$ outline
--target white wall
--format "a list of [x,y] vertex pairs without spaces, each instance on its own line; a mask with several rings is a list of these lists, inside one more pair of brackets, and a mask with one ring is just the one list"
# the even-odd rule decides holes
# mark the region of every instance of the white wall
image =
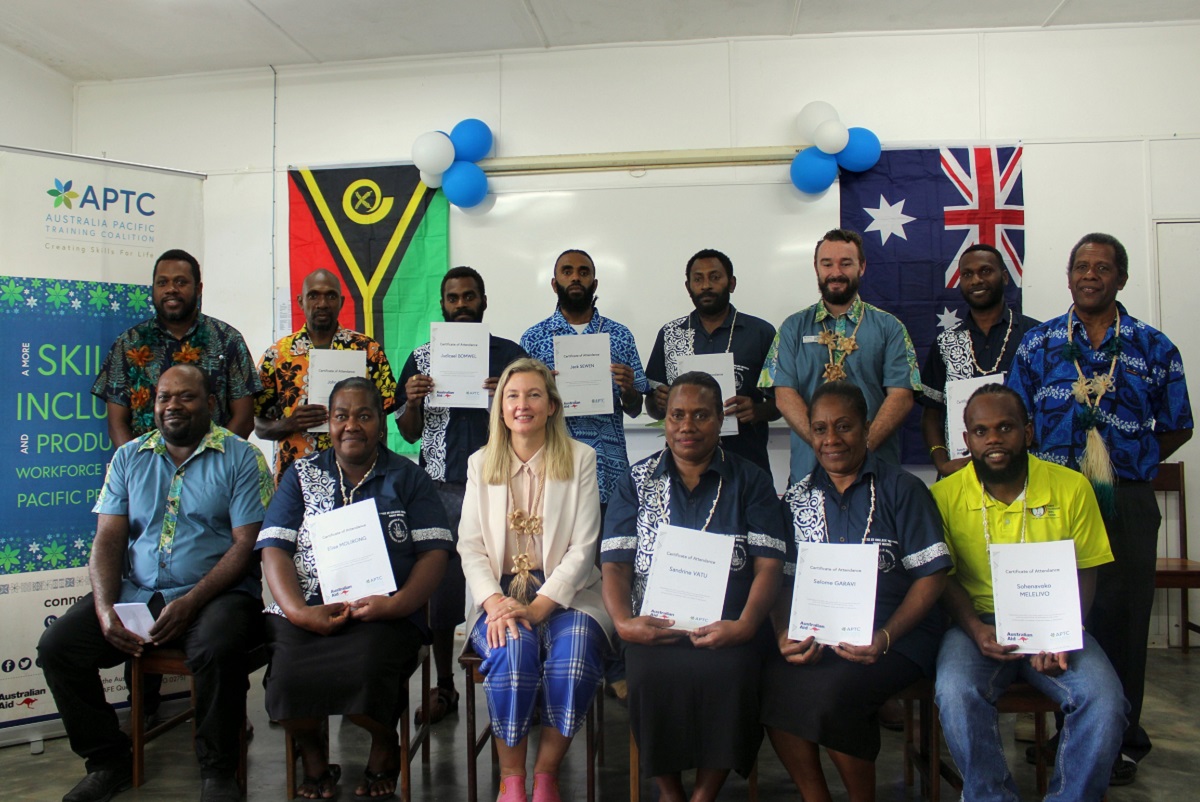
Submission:
[[[1200,99],[1191,88],[1200,66],[1200,25],[1159,27],[738,40],[664,45],[589,48],[280,70],[277,82],[271,71],[81,85],[77,88],[75,151],[206,172],[206,309],[240,327],[255,353],[271,340],[272,286],[286,286],[286,167],[404,161],[415,136],[476,115],[493,126],[501,156],[632,150],[773,145],[797,142],[793,121],[804,102],[831,100],[847,122],[876,130],[886,145],[1022,139],[1026,144],[1027,265],[1026,310],[1039,318],[1062,313],[1069,301],[1063,274],[1068,247],[1086,231],[1106,230],[1122,238],[1130,252],[1133,276],[1121,298],[1134,314],[1158,323],[1158,281],[1165,287],[1192,280],[1194,265],[1158,265],[1154,221],[1200,218]],[[537,291],[544,305],[534,310],[493,297],[489,317],[498,333],[512,337],[549,311],[551,300],[543,286],[551,257],[565,246],[555,231],[528,243],[526,261],[499,264],[487,261],[487,238],[500,219],[454,212],[452,260],[469,257],[495,287]],[[519,208],[519,194],[554,188],[565,198],[598,190],[737,184],[761,185],[769,193],[789,193],[785,168],[662,171],[639,178],[626,174],[585,174],[493,182]],[[780,247],[761,273],[738,264],[742,288],[776,271],[795,269],[796,286],[747,311],[775,321],[814,298],[807,253]],[[651,333],[685,298],[637,300],[637,271],[609,275],[604,295],[643,305],[624,315],[648,353]],[[836,191],[814,201],[791,194],[800,230],[831,228],[837,222]],[[680,257],[733,236],[708,225],[705,240],[675,243]],[[628,261],[639,243],[611,242],[605,258]],[[641,453],[655,442],[639,434],[630,449]],[[1199,443],[1184,450],[1182,457],[1200,465]],[[1200,505],[1196,505],[1192,530],[1200,534]],[[786,449],[786,437],[776,436],[772,448]]]
[[74,85],[69,79],[15,51],[0,45],[0,125],[0,144],[36,149],[70,152],[73,146],[73,133]]

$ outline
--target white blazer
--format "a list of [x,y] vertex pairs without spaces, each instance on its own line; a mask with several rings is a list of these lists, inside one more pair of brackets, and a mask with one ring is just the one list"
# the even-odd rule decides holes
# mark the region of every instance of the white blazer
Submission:
[[[546,580],[536,593],[546,596],[563,608],[577,609],[594,619],[611,639],[614,628],[601,599],[601,575],[595,564],[600,525],[600,510],[595,451],[589,446],[571,439],[575,478],[567,481],[547,480],[544,493],[543,536],[541,561]],[[508,485],[487,485],[482,478],[484,453],[481,449],[469,457],[467,483],[459,529],[458,549],[468,589],[467,614],[468,637],[484,610],[478,601],[502,592],[500,584],[506,545]]]

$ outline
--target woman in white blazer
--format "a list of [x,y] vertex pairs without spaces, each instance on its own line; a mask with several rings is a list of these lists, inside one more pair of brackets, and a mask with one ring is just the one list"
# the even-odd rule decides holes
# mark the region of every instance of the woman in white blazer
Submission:
[[568,437],[562,402],[551,373],[541,361],[526,358],[511,363],[501,375],[492,407],[488,445],[470,457],[458,546],[472,602],[468,615],[468,638],[483,658],[484,686],[500,761],[501,784],[498,802],[524,802],[528,735],[534,710],[539,709],[542,731],[534,767],[533,802],[558,802],[557,771],[574,735],[578,731],[601,681],[613,626],[600,597],[600,574],[595,565],[600,516],[595,450]]

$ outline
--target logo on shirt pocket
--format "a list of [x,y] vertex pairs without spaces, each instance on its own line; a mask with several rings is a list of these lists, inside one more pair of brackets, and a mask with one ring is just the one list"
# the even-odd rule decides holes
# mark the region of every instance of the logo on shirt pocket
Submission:
[[383,524],[383,528],[388,537],[392,542],[399,543],[403,543],[407,541],[409,537],[409,531],[406,518],[406,512],[402,510],[398,511],[389,511],[380,512],[380,517]]

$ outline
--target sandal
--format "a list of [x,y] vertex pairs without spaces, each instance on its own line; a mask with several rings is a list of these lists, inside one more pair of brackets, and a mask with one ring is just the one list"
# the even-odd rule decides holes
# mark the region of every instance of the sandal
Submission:
[[428,711],[429,724],[436,724],[444,719],[449,713],[457,711],[460,697],[459,693],[456,689],[437,686],[430,690],[426,704],[417,708],[414,717],[415,726],[420,726],[424,723]]
[[[328,764],[326,770],[319,776],[315,777],[306,775],[296,790],[296,799],[330,799],[336,797],[336,787],[341,775],[341,768],[339,764]],[[301,793],[306,787],[310,787],[316,796],[305,796]],[[322,795],[323,790],[327,790],[331,794],[327,797]]]
[[[400,770],[399,768],[375,772],[364,768],[363,777],[364,784],[355,790],[355,796],[359,798],[383,799],[396,796],[396,792]],[[372,794],[373,787],[378,783],[386,783],[391,783],[392,789],[389,793]],[[365,789],[366,793],[362,793]]]

